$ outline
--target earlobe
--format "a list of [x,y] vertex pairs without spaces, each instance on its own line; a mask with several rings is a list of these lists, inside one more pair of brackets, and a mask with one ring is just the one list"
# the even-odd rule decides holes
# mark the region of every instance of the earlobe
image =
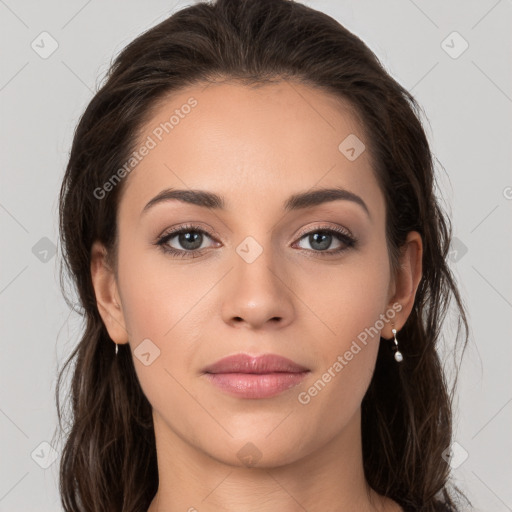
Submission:
[[107,252],[104,246],[100,242],[95,241],[91,249],[91,277],[96,297],[96,303],[100,314],[111,339],[118,344],[123,344],[128,342],[128,334],[126,330],[124,316],[113,269],[111,269],[106,260]]
[[[417,290],[422,277],[422,267],[423,247],[421,235],[416,230],[408,233],[407,239],[401,248],[399,267],[395,276],[395,292],[393,296],[390,300],[388,306],[390,309],[395,304],[400,304],[401,308],[394,318],[393,324],[397,332],[402,328],[410,314],[414,305]],[[382,331],[381,336],[390,340],[393,336],[391,329],[394,327],[389,324]]]

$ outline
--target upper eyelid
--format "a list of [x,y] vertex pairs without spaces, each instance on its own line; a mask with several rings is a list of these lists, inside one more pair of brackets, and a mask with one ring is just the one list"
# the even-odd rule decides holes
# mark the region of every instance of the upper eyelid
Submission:
[[197,231],[207,235],[211,238],[215,237],[220,238],[220,235],[215,232],[211,227],[211,234],[208,229],[203,228],[198,225],[190,224],[192,225],[186,225],[180,226],[169,231],[164,231],[164,233],[157,238],[160,239],[174,236],[183,232],[193,231]]
[[[355,237],[349,229],[343,226],[337,226],[337,228],[330,226],[324,225],[320,225],[312,228],[306,228],[303,230],[301,230],[297,236],[300,238],[313,232],[322,231],[332,231],[338,234],[344,234],[349,237],[355,239]],[[342,233],[339,232],[342,231]]]

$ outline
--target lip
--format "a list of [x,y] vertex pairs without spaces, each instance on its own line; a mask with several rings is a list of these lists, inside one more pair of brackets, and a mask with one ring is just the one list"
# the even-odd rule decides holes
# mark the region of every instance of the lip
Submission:
[[311,370],[287,358],[273,354],[265,354],[256,356],[240,353],[219,360],[203,369],[204,374],[207,380],[226,393],[243,398],[255,399],[272,397],[299,384]]
[[296,363],[290,359],[274,354],[265,354],[254,356],[243,353],[239,353],[221,359],[203,369],[203,373],[211,373],[215,374],[224,373],[235,373],[258,374],[273,373],[277,372],[298,373],[310,370],[309,369]]

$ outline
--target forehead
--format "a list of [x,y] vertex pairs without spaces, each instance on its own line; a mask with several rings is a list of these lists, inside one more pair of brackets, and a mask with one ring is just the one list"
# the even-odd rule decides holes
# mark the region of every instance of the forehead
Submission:
[[296,82],[284,81],[255,87],[234,83],[216,83],[191,87],[173,93],[152,108],[148,121],[140,128],[136,149],[146,145],[149,149],[125,179],[119,215],[140,214],[146,203],[163,189],[170,188],[210,190],[225,196],[228,210],[244,205],[259,206],[269,203],[273,196],[279,196],[280,203],[293,192],[310,188],[340,186],[359,194],[363,192],[370,202],[378,200],[379,191],[371,166],[369,152],[364,149],[356,159],[349,159],[343,151],[346,145],[343,141],[365,141],[365,135],[361,125],[350,105],[327,93]]

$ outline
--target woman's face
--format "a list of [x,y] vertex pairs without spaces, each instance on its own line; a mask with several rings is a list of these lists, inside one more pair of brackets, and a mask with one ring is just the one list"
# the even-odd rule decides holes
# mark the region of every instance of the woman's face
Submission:
[[[106,323],[112,338],[118,343],[129,342],[138,379],[153,409],[157,441],[170,447],[183,442],[227,464],[281,465],[303,458],[358,430],[359,407],[373,374],[381,335],[391,337],[391,322],[403,324],[386,247],[384,198],[372,170],[363,132],[353,116],[332,97],[294,81],[252,88],[228,83],[189,88],[173,96],[146,125],[138,143],[140,162],[127,176],[118,211],[119,244],[117,281],[113,284],[120,307]],[[308,371],[277,375],[264,367],[260,376],[241,374],[235,369],[213,376],[204,369],[224,357],[242,353],[251,356],[273,354],[287,358]],[[165,190],[196,192],[221,196],[222,206],[209,199],[207,207],[175,198],[150,202]],[[301,200],[299,196],[323,189],[340,189],[339,198],[317,195]],[[182,235],[166,236],[185,226]]]

